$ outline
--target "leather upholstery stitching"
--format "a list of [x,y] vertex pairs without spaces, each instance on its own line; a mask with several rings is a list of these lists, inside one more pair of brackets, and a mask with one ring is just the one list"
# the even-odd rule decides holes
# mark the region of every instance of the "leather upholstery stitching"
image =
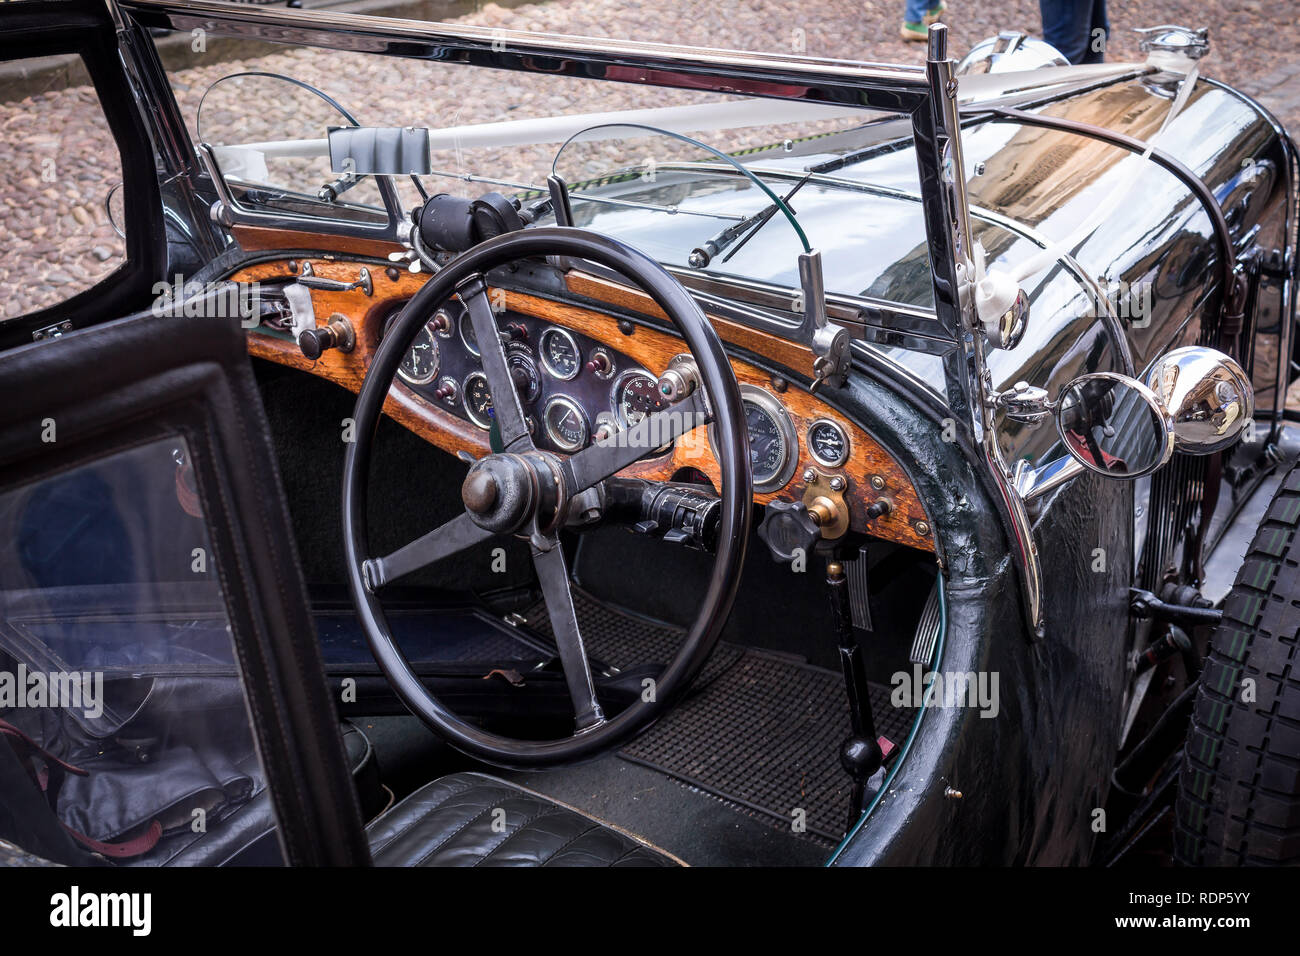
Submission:
[[485,807],[455,830],[448,834],[410,866],[420,867],[431,857],[448,845],[448,843],[486,814],[490,813],[494,808],[490,805]]
[[634,853],[646,848],[639,845],[633,845],[617,858],[609,863],[608,865],[612,867],[626,859]]
[[540,811],[522,821],[518,826],[472,864],[476,867],[483,863],[514,837],[522,833],[537,821],[547,816],[559,812],[560,808],[552,806],[543,806]]
[[[417,813],[387,839],[372,848],[371,852],[373,857],[416,826],[434,812],[444,806],[451,798],[462,795],[470,789],[471,783],[466,783],[462,788],[454,790],[447,788],[448,792],[437,802]],[[425,790],[441,785],[441,781],[435,781],[410,795],[402,801],[395,804],[369,825],[368,829],[373,828],[391,814],[396,814],[399,808],[408,809],[412,808],[403,806],[406,800],[412,800]]]
[[592,821],[586,821],[590,824],[586,829],[573,836],[558,847],[548,856],[537,865],[544,867],[551,864],[551,862],[559,858],[562,853],[575,843],[580,840],[591,832],[600,830],[600,826]]

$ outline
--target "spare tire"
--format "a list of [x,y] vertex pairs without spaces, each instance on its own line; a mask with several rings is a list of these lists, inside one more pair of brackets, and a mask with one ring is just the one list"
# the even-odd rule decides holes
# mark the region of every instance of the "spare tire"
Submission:
[[1213,634],[1197,694],[1178,782],[1174,855],[1182,864],[1207,866],[1300,864],[1300,532],[1300,467],[1293,467],[1275,494],[1224,603],[1222,619]]

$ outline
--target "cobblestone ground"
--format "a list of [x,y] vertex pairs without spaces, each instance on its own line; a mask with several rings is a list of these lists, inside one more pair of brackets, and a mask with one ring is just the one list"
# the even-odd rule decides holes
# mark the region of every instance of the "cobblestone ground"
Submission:
[[[7,173],[0,183],[0,236],[7,253],[0,258],[0,318],[23,314],[90,287],[119,264],[124,251],[103,210],[104,195],[121,173],[106,162],[115,152],[88,88],[54,89],[13,100],[0,84],[0,163]],[[795,3],[766,0],[555,0],[507,9],[490,3],[462,20],[483,26],[652,40],[673,43],[901,63],[921,63],[924,46],[898,38],[903,0],[805,0]],[[283,72],[327,89],[367,119],[378,116],[390,124],[474,123],[566,112],[648,106],[645,89],[619,84],[591,84],[578,105],[559,77],[530,77],[526,84],[502,85],[502,74],[483,70],[448,70],[432,98],[415,82],[424,64],[321,51],[270,47],[267,56],[226,61],[196,53],[193,66],[171,74],[184,114],[192,119],[201,95],[211,82],[238,69]],[[1134,27],[1166,23],[1210,26],[1212,51],[1201,70],[1258,97],[1287,124],[1300,128],[1300,29],[1291,13],[1274,22],[1279,5],[1246,0],[1211,5],[1183,0],[1110,0],[1110,59],[1140,59]],[[1037,0],[950,0],[946,18],[956,55],[1002,28],[1040,33]],[[238,141],[284,133],[275,105],[235,101],[215,117],[247,134]],[[554,150],[536,149],[477,157],[478,168],[536,182]],[[682,91],[653,91],[656,106],[692,100]]]

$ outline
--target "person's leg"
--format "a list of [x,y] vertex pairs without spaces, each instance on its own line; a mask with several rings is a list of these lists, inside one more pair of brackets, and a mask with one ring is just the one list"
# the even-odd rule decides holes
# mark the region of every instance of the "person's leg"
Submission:
[[904,22],[900,30],[901,37],[906,40],[923,41],[927,39],[927,28],[924,22],[928,5],[927,0],[905,0]]
[[1105,49],[1109,36],[1109,25],[1106,8],[1106,0],[1093,0],[1092,6],[1088,41],[1086,54],[1082,62],[1089,63],[1099,63],[1105,60]]
[[1063,55],[1072,64],[1084,63],[1090,51],[1090,32],[1093,16],[1093,0],[1039,0],[1040,10],[1042,16],[1043,38]]
[[905,5],[904,22],[909,23],[922,23],[928,9],[928,5],[927,0],[905,0]]

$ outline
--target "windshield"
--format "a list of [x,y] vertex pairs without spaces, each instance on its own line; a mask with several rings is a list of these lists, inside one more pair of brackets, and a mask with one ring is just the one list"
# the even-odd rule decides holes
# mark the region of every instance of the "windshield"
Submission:
[[[267,46],[263,55],[244,60],[245,68],[204,62],[174,71],[198,143],[208,143],[236,204],[251,211],[363,224],[389,221],[373,175],[349,184],[329,165],[329,127],[412,127],[429,130],[430,173],[419,176],[419,190],[474,198],[496,190],[537,211],[537,223],[552,223],[546,177],[556,173],[571,186],[575,224],[622,240],[681,273],[741,281],[795,297],[799,292],[798,255],[810,248],[821,252],[826,291],[930,309],[933,288],[909,121],[853,106],[640,85],[564,75],[528,75],[526,83],[501,85],[504,74],[431,62],[403,63],[402,87],[430,95],[381,96],[387,86],[359,79],[375,74],[375,58],[361,54]],[[388,176],[404,212],[424,201],[411,176]]]
[[[587,128],[571,137],[557,153],[551,170],[569,186],[574,225],[616,236],[667,264],[704,271],[743,276],[784,272],[800,253],[811,249],[806,235],[789,203],[807,178],[792,184],[755,175],[732,157],[686,135],[638,124],[604,124]],[[635,165],[620,164],[631,154],[638,157]],[[762,233],[762,241],[750,243]],[[544,209],[554,218],[554,209]]]

